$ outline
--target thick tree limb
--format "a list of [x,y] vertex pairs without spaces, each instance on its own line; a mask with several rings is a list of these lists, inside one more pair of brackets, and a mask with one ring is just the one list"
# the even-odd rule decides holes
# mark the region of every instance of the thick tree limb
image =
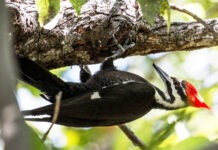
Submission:
[[[56,24],[43,28],[39,27],[36,8],[35,4],[30,0],[28,1],[22,1],[21,3],[11,2],[7,4],[8,7],[12,15],[11,25],[16,29],[12,32],[14,36],[14,46],[17,54],[26,56],[33,60],[50,69],[69,65],[97,63],[101,61],[105,58],[113,54],[112,52],[118,49],[116,44],[113,39],[113,34],[120,44],[124,44],[127,39],[131,42],[136,42],[135,46],[129,49],[125,56],[136,55],[144,55],[161,52],[183,50],[192,50],[206,47],[210,47],[218,45],[218,36],[214,39],[212,33],[200,23],[196,22],[173,22],[170,30],[170,34],[167,34],[167,29],[166,24],[162,19],[158,18],[153,26],[148,25],[142,18],[138,4],[133,0],[126,1],[118,0],[113,0],[109,1],[103,0],[91,0],[84,5],[81,11],[81,15],[77,17],[74,10],[66,0],[61,3],[61,11],[56,17]],[[217,19],[205,20],[206,24],[218,32],[218,17]]]

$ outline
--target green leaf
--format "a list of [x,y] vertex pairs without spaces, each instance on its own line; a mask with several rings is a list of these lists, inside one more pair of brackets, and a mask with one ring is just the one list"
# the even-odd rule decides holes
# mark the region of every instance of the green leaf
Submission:
[[170,10],[170,6],[168,2],[169,1],[165,1],[164,3],[163,1],[163,8],[162,6],[163,11],[163,15],[164,13],[165,15],[167,19],[166,18],[167,24],[167,30],[168,34],[170,31],[171,21]]
[[42,92],[34,87],[24,82],[19,82],[19,84],[17,84],[17,89],[21,88],[25,88],[29,90],[32,94],[33,96],[38,97],[39,97],[39,96]]
[[54,17],[54,15],[55,17],[57,13],[58,13],[60,9],[60,0],[49,0],[49,17],[50,19]]
[[152,139],[151,143],[150,144],[150,148],[153,149],[157,148],[157,146],[158,146],[173,134],[175,125],[176,125],[176,122],[174,122],[170,124],[166,123],[168,122],[163,122],[163,123],[160,129],[157,130],[154,135],[155,135]]
[[62,68],[54,69],[50,70],[51,73],[54,74],[59,77],[62,76],[63,73],[70,69],[70,67],[60,67]]
[[39,23],[42,25],[48,22],[59,12],[60,6],[60,0],[36,0],[36,5],[38,10],[39,16]]
[[199,136],[197,137],[192,137],[184,140],[175,145],[171,148],[168,149],[170,150],[198,150],[207,145],[211,143],[209,141],[208,139],[204,137]]
[[168,0],[139,0],[139,3],[141,7],[143,14],[144,18],[151,24],[155,23],[154,22],[155,16],[156,18],[159,14],[163,14],[162,15],[166,13],[167,15],[167,21],[168,27],[169,29],[170,19],[170,9],[169,5]]
[[80,13],[81,7],[84,6],[82,5],[86,3],[86,0],[70,0],[70,1],[73,6],[73,7],[76,11],[77,15],[81,14]]

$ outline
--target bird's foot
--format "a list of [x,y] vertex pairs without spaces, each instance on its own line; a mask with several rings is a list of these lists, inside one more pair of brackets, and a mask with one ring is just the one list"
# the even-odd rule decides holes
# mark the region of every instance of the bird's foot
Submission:
[[111,56],[106,58],[105,60],[106,60],[110,58],[114,59],[120,57],[129,49],[135,46],[135,42],[132,41],[130,36],[129,36],[130,38],[127,38],[125,42],[124,41],[124,45],[121,45],[118,41],[114,35],[113,34],[113,39],[118,48],[118,50],[112,52],[115,53]]

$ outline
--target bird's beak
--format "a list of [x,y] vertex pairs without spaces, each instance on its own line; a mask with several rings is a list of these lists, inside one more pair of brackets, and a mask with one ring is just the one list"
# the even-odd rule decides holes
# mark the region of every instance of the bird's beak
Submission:
[[159,67],[157,65],[153,64],[153,66],[161,78],[164,82],[165,83],[167,84],[168,81],[170,84],[171,77]]

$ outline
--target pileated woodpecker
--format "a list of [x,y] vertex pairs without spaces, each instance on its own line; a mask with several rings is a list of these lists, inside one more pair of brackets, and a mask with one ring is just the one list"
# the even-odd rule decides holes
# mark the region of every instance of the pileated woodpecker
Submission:
[[[117,70],[113,64],[113,59],[110,58],[103,62],[100,70],[92,76],[84,67],[81,67],[81,81],[84,83],[70,83],[64,82],[48,71],[34,62],[26,58],[18,57],[20,67],[21,79],[44,92],[47,97],[46,99],[53,104],[31,110],[23,111],[24,116],[30,115],[35,117],[29,118],[25,118],[26,120],[51,122],[54,110],[54,97],[59,91],[63,92],[60,109],[59,116],[55,123],[68,126],[81,127],[106,126],[123,124],[134,120],[146,114],[152,109],[163,109],[170,110],[182,108],[187,106],[191,106],[210,109],[203,101],[203,99],[192,84],[186,81],[177,79],[169,76],[160,68],[154,64],[154,68],[157,72],[165,84],[166,92],[161,91],[159,88],[153,85],[143,78],[137,75],[127,72]],[[42,115],[47,115],[43,117],[39,117]]]

